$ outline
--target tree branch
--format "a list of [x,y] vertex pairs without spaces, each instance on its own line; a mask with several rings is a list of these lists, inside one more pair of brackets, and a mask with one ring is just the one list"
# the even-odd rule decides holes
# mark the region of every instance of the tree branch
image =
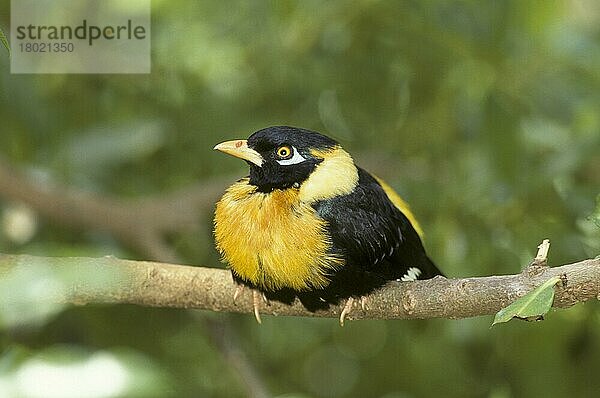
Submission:
[[[180,262],[178,254],[165,241],[166,234],[192,232],[199,228],[201,220],[207,218],[212,212],[215,200],[223,190],[227,180],[235,179],[220,178],[202,182],[169,194],[145,198],[124,200],[76,190],[71,187],[55,184],[41,183],[19,171],[0,159],[0,196],[8,200],[26,204],[43,216],[59,224],[86,230],[97,230],[107,232],[123,243],[147,258],[172,263]],[[225,361],[242,382],[247,396],[261,398],[269,395],[267,386],[248,358],[227,319],[212,320],[205,318],[200,320],[207,326],[208,336]],[[83,266],[78,269],[66,266],[57,268],[76,273],[80,280],[86,281],[84,291],[89,291],[99,283],[91,280],[90,275],[98,275],[97,269]],[[121,280],[123,269],[110,269],[115,275],[105,275],[109,281]],[[78,303],[77,296],[67,295],[61,300]],[[0,277],[7,270],[0,266]],[[130,271],[125,268],[125,274],[129,275]],[[7,303],[0,303],[0,309]],[[71,289],[61,290],[66,293]],[[106,292],[111,289],[105,286]],[[85,269],[87,273],[81,273]],[[226,342],[223,336],[227,336]]]
[[[62,274],[72,275],[70,284],[56,300],[76,304],[99,303],[126,303],[156,307],[197,308],[215,311],[251,313],[253,309],[250,294],[244,294],[234,303],[232,299],[235,287],[228,270],[186,266],[155,262],[122,260],[113,257],[95,258],[53,258],[22,255],[0,255],[0,276],[25,267],[37,267],[56,270]],[[367,297],[367,310],[356,306],[346,319],[409,319],[442,318],[454,319],[493,314],[516,299],[554,276],[561,276],[563,283],[556,287],[554,306],[560,308],[569,307],[577,303],[600,297],[600,257],[552,268],[532,264],[521,273],[514,275],[451,279],[439,277],[429,280],[410,282],[391,282]],[[297,301],[290,305],[274,301],[260,309],[263,314],[283,316],[339,317],[341,306],[333,306],[329,309],[310,312]],[[112,276],[112,282],[99,285],[97,272]]]

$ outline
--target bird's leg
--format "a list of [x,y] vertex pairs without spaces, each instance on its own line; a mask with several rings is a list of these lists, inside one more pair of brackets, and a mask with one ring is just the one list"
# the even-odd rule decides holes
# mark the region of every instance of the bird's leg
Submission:
[[[253,288],[249,288],[252,292],[253,312],[257,322],[261,324],[262,322],[259,310],[261,305],[261,301],[264,301],[267,305],[269,302],[264,293],[263,293],[258,290]],[[233,298],[234,304],[245,289],[245,285],[239,283],[234,292]]]
[[257,322],[261,325],[262,322],[259,310],[260,310],[261,298],[262,300],[266,299],[264,295],[260,292],[258,290],[252,289],[254,314]]
[[346,302],[343,308],[339,318],[340,326],[344,326],[344,323],[346,315],[350,313],[354,302],[354,298],[353,297],[349,297]]
[[[355,300],[355,298],[351,297],[349,297],[344,305],[344,306],[340,315],[339,321],[341,326],[344,326],[344,322],[347,315],[351,313]],[[361,307],[362,310],[364,311],[368,309],[366,301],[367,301],[366,296],[362,296],[357,300],[359,300]]]
[[238,284],[234,292],[233,298],[233,302],[236,303],[237,300],[240,295],[244,289],[244,285],[240,284]]

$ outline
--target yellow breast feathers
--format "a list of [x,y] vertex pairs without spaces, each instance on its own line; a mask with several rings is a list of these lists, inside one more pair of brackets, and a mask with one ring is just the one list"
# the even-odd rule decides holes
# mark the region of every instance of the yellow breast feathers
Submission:
[[342,266],[343,260],[329,253],[331,241],[326,231],[326,222],[317,216],[310,204],[299,200],[299,189],[276,190],[269,193],[260,193],[245,178],[232,185],[217,204],[215,216],[215,233],[217,248],[234,273],[241,278],[267,290],[275,290],[286,287],[301,290],[326,287],[328,283],[327,273]]

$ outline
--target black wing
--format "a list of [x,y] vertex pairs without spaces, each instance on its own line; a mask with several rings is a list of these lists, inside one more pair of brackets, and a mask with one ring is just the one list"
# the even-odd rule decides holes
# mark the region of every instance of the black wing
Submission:
[[328,222],[334,251],[346,259],[346,266],[360,268],[370,272],[384,272],[387,279],[423,279],[430,278],[441,273],[426,254],[419,236],[406,216],[392,203],[379,183],[367,172],[359,167],[359,182],[354,191],[350,194],[318,202],[313,206],[319,215]]

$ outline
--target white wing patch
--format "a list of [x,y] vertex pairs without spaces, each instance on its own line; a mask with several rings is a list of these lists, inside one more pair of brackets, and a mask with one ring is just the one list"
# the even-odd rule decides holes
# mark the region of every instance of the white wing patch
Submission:
[[422,272],[419,268],[415,267],[410,267],[407,271],[405,275],[400,278],[400,281],[415,281],[420,276]]
[[293,156],[289,159],[281,160],[277,160],[277,162],[281,165],[291,165],[300,163],[305,161],[306,159],[299,153],[295,147],[291,147],[293,152]]

